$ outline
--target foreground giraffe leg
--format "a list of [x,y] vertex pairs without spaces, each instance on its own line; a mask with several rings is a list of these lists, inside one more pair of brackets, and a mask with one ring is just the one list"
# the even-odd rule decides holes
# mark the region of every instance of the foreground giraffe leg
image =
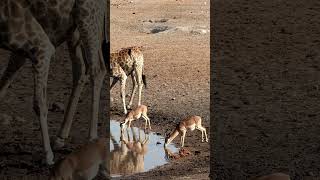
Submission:
[[26,60],[26,58],[17,54],[12,53],[9,60],[8,65],[0,81],[0,99],[2,99],[5,95],[8,88],[12,82],[15,77],[17,73],[21,68],[24,64]]
[[54,52],[54,47],[53,46],[45,48],[44,53],[45,54],[39,54],[33,61],[33,68],[35,73],[34,82],[35,86],[34,95],[34,109],[37,115],[39,116],[41,129],[42,139],[44,144],[44,148],[46,155],[46,160],[47,164],[53,164],[53,153],[50,144],[50,140],[48,131],[47,118],[48,111],[47,104],[47,83],[49,68],[50,59]]
[[76,108],[84,85],[87,81],[86,68],[81,49],[79,39],[79,33],[80,32],[76,31],[73,34],[73,38],[67,41],[70,57],[70,58],[72,62],[73,82],[73,86],[71,94],[64,117],[64,120],[62,124],[57,138],[55,142],[55,148],[60,148],[64,146],[65,140],[69,136],[70,130],[75,112],[76,112]]
[[106,74],[106,69],[101,48],[101,44],[103,39],[104,39],[103,34],[105,13],[106,1],[100,0],[91,1],[85,0],[78,0],[76,3],[76,7],[78,11],[77,16],[75,16],[78,25],[83,56],[88,65],[88,71],[90,76],[91,88],[92,92],[91,111],[90,125],[89,134],[89,139],[92,140],[98,138],[97,130],[99,110],[101,90],[104,78]]

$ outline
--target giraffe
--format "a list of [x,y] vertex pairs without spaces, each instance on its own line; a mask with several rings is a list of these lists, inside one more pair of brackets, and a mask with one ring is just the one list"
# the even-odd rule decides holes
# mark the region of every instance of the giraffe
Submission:
[[[138,88],[138,106],[142,105],[141,104],[141,96],[143,84],[144,84],[146,88],[146,78],[143,72],[144,63],[144,59],[142,51],[141,52],[142,47],[133,46],[131,47],[124,48],[119,51],[110,54],[110,62],[111,76],[113,77],[113,81],[110,87],[110,91],[120,79],[121,93],[122,100],[123,106],[123,110],[124,114],[127,114],[127,109],[130,109],[133,102],[134,95],[137,88]],[[126,80],[129,75],[131,75],[133,86],[132,92],[131,93],[131,97],[128,105],[126,108],[125,96],[125,92]]]
[[112,137],[111,139],[114,146],[114,149],[111,151],[110,156],[110,173],[113,174],[124,175],[136,173],[141,172],[144,170],[144,157],[148,150],[149,135],[145,133],[144,139],[141,138],[141,130],[139,130],[139,138],[136,137],[136,133],[133,128],[131,128],[132,132],[132,141],[130,138],[128,128],[127,131],[127,140],[125,137],[125,133],[121,131],[120,141],[120,145],[116,143],[118,142]]
[[48,111],[47,104],[47,84],[50,61],[54,58],[55,48],[67,41],[67,43],[72,64],[73,78],[73,88],[59,133],[55,143],[58,148],[64,145],[64,140],[68,137],[73,118],[80,95],[84,85],[89,78],[92,86],[91,119],[89,131],[89,137],[91,140],[97,138],[97,127],[99,103],[101,88],[106,71],[101,46],[108,41],[105,24],[107,4],[108,2],[104,0],[51,0],[49,1],[37,0],[28,1],[24,0],[5,0],[0,2],[0,48],[10,50],[11,54],[8,65],[0,80],[0,98],[3,98],[9,86],[12,82],[17,73],[22,67],[26,61],[26,59],[30,59],[32,64],[34,77],[34,91],[33,108],[39,119],[40,123],[43,146],[47,165],[54,164],[54,158],[52,150],[48,131],[47,118]]

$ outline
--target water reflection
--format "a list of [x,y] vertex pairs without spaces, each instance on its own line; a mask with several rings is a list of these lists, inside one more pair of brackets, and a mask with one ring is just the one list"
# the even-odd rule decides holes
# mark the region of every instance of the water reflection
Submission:
[[[121,175],[127,175],[147,171],[158,166],[168,163],[168,159],[166,159],[166,155],[165,151],[163,147],[164,137],[158,135],[150,131],[147,135],[143,130],[135,127],[128,128],[126,131],[121,132],[119,123],[115,121],[111,121],[110,124],[111,133],[110,146],[110,172],[113,177]],[[170,149],[170,152],[177,152],[177,148],[174,147],[174,145],[170,145],[165,149]]]

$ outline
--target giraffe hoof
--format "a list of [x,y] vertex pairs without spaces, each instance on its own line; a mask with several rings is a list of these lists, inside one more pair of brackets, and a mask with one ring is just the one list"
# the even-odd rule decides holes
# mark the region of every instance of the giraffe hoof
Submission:
[[97,136],[93,136],[89,138],[90,143],[91,142],[94,141],[99,137]]
[[54,160],[54,157],[52,151],[51,152],[47,152],[46,155],[46,164],[49,165],[53,165],[54,163],[53,158]]
[[54,142],[53,148],[56,150],[56,149],[60,149],[65,146],[65,139],[63,138],[57,137]]

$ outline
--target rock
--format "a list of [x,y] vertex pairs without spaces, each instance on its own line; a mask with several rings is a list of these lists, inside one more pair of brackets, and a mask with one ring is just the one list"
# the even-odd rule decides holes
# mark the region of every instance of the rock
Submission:
[[208,30],[202,29],[194,29],[196,30],[191,30],[191,32],[189,33],[196,35],[204,34],[208,33]]
[[177,98],[173,98],[170,100],[175,100]]
[[163,143],[157,142],[156,145],[162,144]]
[[195,155],[199,155],[201,152],[199,151],[195,151]]
[[182,156],[186,156],[191,155],[191,152],[188,150],[184,148],[181,148],[179,151],[179,155]]

